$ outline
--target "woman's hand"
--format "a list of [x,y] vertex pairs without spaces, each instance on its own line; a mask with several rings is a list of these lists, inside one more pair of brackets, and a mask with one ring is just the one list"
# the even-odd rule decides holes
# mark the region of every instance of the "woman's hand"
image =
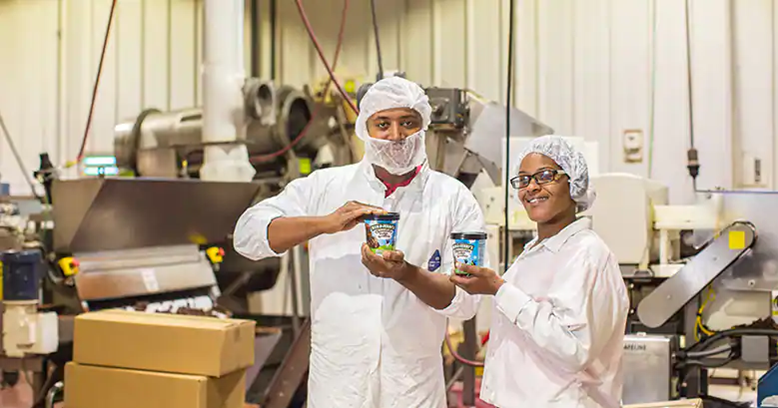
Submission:
[[476,294],[495,295],[504,282],[504,281],[496,272],[491,269],[457,263],[455,267],[460,271],[471,274],[470,276],[458,275],[452,272],[449,280],[470,294]]

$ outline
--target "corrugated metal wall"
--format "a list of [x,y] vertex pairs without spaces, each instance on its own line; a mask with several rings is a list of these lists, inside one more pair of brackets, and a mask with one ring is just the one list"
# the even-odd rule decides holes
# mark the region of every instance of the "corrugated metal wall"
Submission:
[[[600,142],[600,171],[628,171],[658,179],[670,185],[673,202],[692,200],[692,185],[686,169],[686,150],[690,147],[685,1],[644,0],[517,0],[516,65],[514,101],[516,106],[552,126],[559,134],[583,136]],[[772,165],[778,146],[774,141],[774,72],[776,0],[691,0],[690,20],[691,66],[693,81],[695,146],[702,162],[698,185],[702,188],[753,186],[753,158],[761,160],[761,187],[772,187],[778,168]],[[509,0],[378,0],[380,33],[385,68],[406,70],[408,77],[426,85],[466,87],[494,100],[505,100]],[[311,46],[293,1],[280,1],[278,15],[279,27],[278,66],[281,80],[298,85],[326,74]],[[352,2],[342,60],[344,72],[374,76],[377,68],[368,1]],[[342,1],[308,1],[303,2],[326,55],[333,55]],[[642,160],[635,163],[624,160],[623,132],[632,129],[642,130],[645,148]]]
[[[507,30],[508,0],[377,0],[377,11],[384,70],[401,69],[411,78],[422,83],[446,86],[464,86],[476,89],[489,98],[498,99],[503,95]],[[278,1],[278,72],[282,81],[295,85],[307,83],[313,77],[327,76],[326,72],[311,44],[293,1]],[[377,71],[377,59],[368,1],[351,1],[347,19],[343,49],[338,65],[338,72],[374,77]],[[312,26],[327,57],[331,60],[335,50],[343,1],[303,1]]]
[[[57,164],[76,158],[82,139],[112,0],[30,0],[26,1],[0,1],[0,100],[0,110],[29,171],[38,166],[38,154],[46,150]],[[202,53],[202,0],[119,0],[105,59],[87,149],[88,153],[112,152],[113,128],[117,121],[134,117],[145,108],[174,109],[201,104],[202,91],[199,65]],[[27,191],[21,172],[4,139],[0,137],[0,177],[19,193]],[[247,31],[246,48],[250,45]]]
[[[685,150],[690,146],[686,49],[685,6],[683,1],[633,0],[517,0],[515,105],[554,127],[561,134],[580,135],[600,142],[600,171],[630,171],[669,183],[674,202],[690,200],[692,187],[685,168]],[[773,131],[778,110],[775,90],[776,0],[692,0],[691,37],[695,138],[701,161],[700,187],[737,187],[752,184],[754,159],[760,159],[762,186],[774,187],[778,166],[773,165],[778,150]],[[29,167],[37,166],[37,153],[47,149],[59,163],[75,156],[81,139],[110,0],[32,0],[28,1],[0,1],[0,60],[11,62],[0,65],[0,107]],[[199,71],[202,21],[201,0],[121,0],[101,86],[89,149],[94,151],[111,150],[113,124],[120,118],[132,117],[146,107],[176,108],[196,104],[201,98]],[[400,69],[422,84],[470,88],[492,100],[505,100],[508,0],[377,0],[384,69]],[[279,82],[300,86],[326,74],[301,23],[293,0],[276,0],[276,67],[271,67],[271,0],[257,0],[261,34],[259,68],[265,78],[275,71]],[[374,77],[377,67],[368,0],[355,0],[351,2],[338,73]],[[309,17],[328,58],[334,53],[343,0],[304,0]],[[622,133],[628,129],[642,129],[646,148],[642,162],[625,163]],[[0,170],[3,178],[23,188],[22,176],[3,141],[0,145]]]

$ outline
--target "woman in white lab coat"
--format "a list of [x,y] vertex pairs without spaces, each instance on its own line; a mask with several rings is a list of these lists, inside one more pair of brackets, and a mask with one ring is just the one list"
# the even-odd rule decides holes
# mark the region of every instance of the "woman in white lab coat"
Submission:
[[595,195],[590,185],[584,156],[559,136],[545,136],[536,139],[519,155],[519,173],[510,180],[529,216],[537,225],[538,236],[526,246],[523,252],[503,277],[489,269],[465,265],[457,266],[471,277],[452,275],[451,280],[471,294],[493,295],[494,310],[480,398],[501,408],[586,408],[595,407],[610,408],[620,406],[622,383],[621,359],[629,301],[616,258],[599,236],[592,230],[590,219],[576,215],[590,206]]

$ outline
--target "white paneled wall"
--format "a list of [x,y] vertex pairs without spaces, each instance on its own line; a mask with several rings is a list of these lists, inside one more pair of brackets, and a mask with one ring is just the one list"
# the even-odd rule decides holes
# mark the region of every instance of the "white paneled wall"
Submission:
[[[61,164],[76,157],[83,137],[93,87],[112,0],[0,0],[0,79],[0,110],[29,171],[38,167],[38,153],[48,151],[54,163]],[[112,152],[113,128],[117,121],[134,117],[145,108],[172,109],[188,107],[201,104],[202,90],[199,66],[202,55],[202,0],[119,0],[114,18],[98,92],[94,115],[86,151],[96,153]],[[13,193],[26,194],[29,190],[4,138],[0,138],[0,179],[11,184]],[[247,50],[250,44],[247,37],[245,43]],[[247,51],[247,72],[249,59]]]
[[[623,171],[649,175],[670,185],[673,202],[690,201],[692,186],[686,170],[686,151],[690,145],[684,0],[517,0],[516,62],[514,103],[554,127],[559,134],[578,135],[600,142],[600,171]],[[691,0],[691,37],[694,137],[701,161],[699,188],[736,188],[752,184],[754,159],[761,161],[761,187],[776,188],[778,145],[775,140],[776,92],[776,0]],[[0,0],[0,42],[0,109],[30,169],[37,167],[37,153],[46,150],[60,163],[75,156],[83,133],[91,90],[111,0]],[[150,107],[181,108],[201,101],[199,66],[202,25],[201,0],[120,0],[101,85],[88,150],[111,151],[113,123]],[[509,0],[377,0],[384,69],[403,69],[411,79],[430,85],[466,87],[494,100],[505,100]],[[271,32],[270,0],[258,0],[261,35],[260,73],[268,77],[274,67],[278,81],[298,87],[326,75],[299,17],[293,0],[276,0],[276,67],[269,58]],[[373,77],[378,69],[368,1],[350,1],[344,44],[337,70],[339,74]],[[314,30],[329,60],[334,54],[343,0],[304,0]],[[623,151],[623,130],[642,129],[645,148],[642,162],[626,163]],[[23,193],[24,181],[4,141],[0,143],[0,174]]]
[[[692,200],[692,184],[686,169],[686,151],[690,146],[686,47],[685,0],[517,0],[517,40],[515,104],[555,128],[558,134],[579,135],[600,142],[601,171],[622,171],[651,176],[670,185],[674,203]],[[775,141],[774,118],[778,108],[775,99],[776,0],[691,0],[691,47],[695,147],[699,150],[701,165],[698,187],[740,188],[751,182],[754,157],[761,161],[762,187],[776,187],[778,145]],[[385,69],[404,69],[410,78],[428,85],[468,87],[492,99],[505,100],[508,0],[377,0]],[[278,70],[283,81],[299,85],[325,73],[308,40],[293,1],[279,1]],[[352,2],[342,63],[343,73],[375,75],[376,63],[368,1]],[[304,1],[305,6],[326,55],[331,56],[335,46],[341,1]],[[625,163],[623,148],[623,130],[642,129],[645,148],[642,162]]]

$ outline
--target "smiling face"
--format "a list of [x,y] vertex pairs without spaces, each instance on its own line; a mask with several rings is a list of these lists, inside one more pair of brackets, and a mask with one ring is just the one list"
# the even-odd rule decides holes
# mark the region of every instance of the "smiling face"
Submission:
[[376,113],[367,120],[367,126],[370,137],[383,140],[394,141],[400,141],[420,131],[422,126],[422,119],[420,114],[415,110],[408,108],[395,108],[382,111]]
[[558,172],[562,170],[553,160],[541,154],[533,153],[526,156],[521,162],[519,176],[535,176],[547,182],[539,184],[537,180],[531,177],[527,186],[519,188],[518,195],[531,220],[539,224],[545,224],[554,223],[575,216],[576,205],[570,194],[568,176]]

